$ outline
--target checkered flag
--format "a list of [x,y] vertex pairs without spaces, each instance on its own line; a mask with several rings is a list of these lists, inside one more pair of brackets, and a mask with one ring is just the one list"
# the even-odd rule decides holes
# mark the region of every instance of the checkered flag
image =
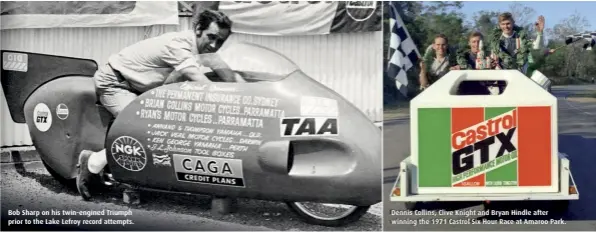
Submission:
[[566,40],[566,44],[574,43],[583,40],[585,40],[583,47],[586,50],[592,50],[593,48],[596,44],[596,32],[592,32],[590,33],[583,33],[571,35],[567,36]]
[[405,96],[407,96],[407,90],[408,80],[406,72],[416,64],[420,58],[420,54],[414,42],[408,32],[403,21],[399,15],[397,3],[393,1],[389,3],[390,11],[390,31],[391,33],[389,51],[389,60],[387,72],[388,76],[395,79],[396,86],[401,93]]

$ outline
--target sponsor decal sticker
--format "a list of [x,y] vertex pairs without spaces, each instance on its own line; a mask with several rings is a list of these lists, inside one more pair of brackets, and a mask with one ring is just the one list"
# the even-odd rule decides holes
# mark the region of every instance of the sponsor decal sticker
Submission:
[[338,108],[338,104],[336,100],[327,98],[319,97],[303,96],[301,99],[301,108],[300,108],[302,116],[328,117],[338,117],[339,112]]
[[551,144],[551,106],[546,106],[522,107],[451,108],[429,108],[419,109],[418,118],[419,122],[418,131],[418,163],[419,187],[506,187],[510,186],[531,187],[548,186],[552,185],[551,172],[552,153]]
[[338,135],[338,125],[337,118],[321,117],[295,117],[291,118],[281,118],[281,124],[280,129],[281,137],[288,137],[311,136],[334,136]]
[[64,120],[68,117],[69,113],[69,109],[68,108],[65,104],[62,103],[58,105],[56,109],[56,114],[59,119]]
[[245,185],[243,177],[242,160],[232,159],[227,159],[186,155],[174,154],[173,157],[176,176],[179,181],[226,186],[235,187],[245,187]]
[[355,21],[364,21],[368,20],[371,16],[373,16],[377,7],[377,2],[375,1],[349,1],[347,2],[346,3],[346,11],[349,17],[353,19]]
[[465,180],[474,177],[510,163],[517,160],[517,135],[516,131],[517,127],[517,110],[515,109],[504,114],[492,118],[462,130],[454,132],[451,136],[452,158],[452,181],[456,186],[460,181],[463,186],[480,186],[481,181],[472,181],[466,182]]
[[169,155],[167,154],[160,155],[153,153],[152,156],[153,160],[153,164],[156,166],[171,166],[171,159]]
[[34,123],[36,127],[39,131],[44,132],[48,131],[52,124],[52,116],[49,108],[46,104],[42,103],[38,103],[34,109],[34,113],[33,117]]
[[111,152],[114,159],[121,167],[127,170],[132,171],[139,171],[143,170],[147,163],[147,156],[142,144],[137,140],[129,136],[121,136],[114,141],[111,146]]
[[2,54],[3,58],[3,62],[2,66],[4,70],[8,70],[22,72],[27,72],[28,68],[28,55],[26,54],[9,52],[5,52]]

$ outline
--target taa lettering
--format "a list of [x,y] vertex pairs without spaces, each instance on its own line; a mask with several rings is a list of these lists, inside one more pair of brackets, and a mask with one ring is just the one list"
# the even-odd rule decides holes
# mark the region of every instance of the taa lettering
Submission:
[[500,147],[496,157],[497,158],[505,154],[505,150],[509,153],[515,151],[516,147],[512,144],[511,140],[517,128],[511,128],[505,135],[505,132],[502,132],[496,135],[477,142],[471,145],[465,147],[452,153],[452,159],[453,175],[457,175],[464,172],[474,168],[474,158],[475,160],[474,151],[480,151],[480,165],[489,162],[489,151],[491,145],[495,143],[495,138],[501,142],[501,147]]
[[281,121],[283,126],[282,128],[283,132],[283,136],[289,136],[312,135],[337,135],[338,133],[337,118],[286,118]]

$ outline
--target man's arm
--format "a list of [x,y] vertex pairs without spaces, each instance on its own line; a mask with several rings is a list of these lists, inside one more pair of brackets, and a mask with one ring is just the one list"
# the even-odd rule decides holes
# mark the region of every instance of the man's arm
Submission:
[[543,43],[543,39],[542,32],[537,32],[537,36],[533,43],[533,46],[532,46],[534,50],[538,50],[542,48]]
[[179,72],[183,74],[185,76],[190,80],[193,81],[206,83],[211,82],[200,70],[197,66],[187,66],[187,67],[180,69]]
[[236,73],[229,67],[217,53],[209,53],[207,54],[200,54],[199,59],[201,64],[211,69],[221,78],[226,82],[242,82],[242,80],[236,77]]
[[429,86],[429,83],[427,75],[427,71],[425,62],[421,62],[420,65],[420,72],[419,77],[420,87],[423,89]]
[[537,50],[542,48],[543,42],[543,33],[545,25],[545,19],[542,15],[538,17],[538,20],[535,25],[537,34],[537,36],[532,46],[534,50]]
[[174,38],[171,42],[165,45],[161,58],[163,61],[175,69],[174,72],[178,72],[187,78],[192,81],[196,81],[205,83],[210,81],[203,73],[200,69],[199,62],[196,57],[192,51],[193,46],[195,46],[194,41],[188,38],[184,37],[177,37],[179,38]]

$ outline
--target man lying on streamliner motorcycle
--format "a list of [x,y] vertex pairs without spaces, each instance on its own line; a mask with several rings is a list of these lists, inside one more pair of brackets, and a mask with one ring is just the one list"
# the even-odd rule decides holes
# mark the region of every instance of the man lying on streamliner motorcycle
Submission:
[[[210,68],[222,79],[227,82],[235,82],[235,75],[224,62],[219,59],[215,52],[220,49],[231,33],[232,21],[221,12],[205,10],[195,15],[193,19],[193,30],[168,33],[141,41],[125,48],[118,53],[110,57],[107,64],[99,68],[93,77],[97,94],[102,105],[116,117],[124,108],[141,94],[149,90],[171,82],[172,77],[176,79],[184,77],[190,80],[205,83],[210,81],[201,70],[201,66]],[[107,164],[106,149],[96,152],[83,150],[79,157],[78,165],[77,188],[84,200],[89,200],[91,196],[91,188],[100,181],[99,174]]]

